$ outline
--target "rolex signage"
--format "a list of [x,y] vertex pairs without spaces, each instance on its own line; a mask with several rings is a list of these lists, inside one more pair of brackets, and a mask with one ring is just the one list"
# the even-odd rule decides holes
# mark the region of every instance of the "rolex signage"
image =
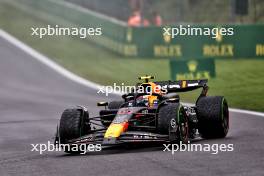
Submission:
[[[129,42],[137,46],[137,57],[156,58],[168,58],[172,59],[191,58],[211,58],[238,59],[242,58],[246,59],[259,58],[264,59],[264,37],[263,33],[264,29],[264,24],[259,25],[223,25],[219,26],[215,25],[197,25],[191,26],[196,28],[209,29],[213,32],[213,29],[220,29],[214,34],[209,36],[207,35],[174,35],[173,39],[172,36],[169,32],[164,32],[163,28],[164,29],[175,28],[180,27],[177,25],[173,26],[155,27],[137,28],[133,28],[132,42]],[[233,35],[223,35],[220,31],[223,29],[233,29]]]
[[214,59],[208,58],[204,59],[198,59],[174,60],[170,60],[171,79],[174,80],[184,80],[203,79],[209,79],[216,76],[215,69],[215,63]]
[[[145,58],[168,58],[172,59],[191,58],[207,58],[240,59],[240,58],[247,59],[259,58],[264,60],[264,37],[263,33],[264,29],[264,24],[249,24],[245,25],[223,24],[221,26],[213,24],[199,25],[199,24],[187,26],[189,24],[181,25],[185,28],[192,29],[202,28],[203,29],[210,29],[211,33],[215,28],[219,29],[213,36],[204,35],[193,35],[188,32],[184,35],[174,35],[173,39],[168,29],[164,34],[164,29],[180,28],[181,24],[170,25],[158,27],[159,26],[137,27],[129,27],[123,23],[117,23],[112,21],[90,13],[86,13],[70,7],[62,3],[53,3],[56,1],[40,0],[23,0],[23,3],[30,8],[36,9],[38,11],[59,17],[63,17],[64,21],[73,24],[78,24],[78,26],[91,26],[100,27],[104,30],[102,36],[92,37],[87,37],[87,40],[123,56],[127,56]],[[223,35],[220,28],[233,29],[233,35]],[[63,20],[60,25],[65,26]],[[193,68],[195,68],[195,64],[191,63]],[[197,70],[200,66],[198,61]],[[99,22],[101,25],[97,26]]]

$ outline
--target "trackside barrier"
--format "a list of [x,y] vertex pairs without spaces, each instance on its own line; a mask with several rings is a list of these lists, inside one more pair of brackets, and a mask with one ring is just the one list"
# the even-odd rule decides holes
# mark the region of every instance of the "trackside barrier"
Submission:
[[[218,34],[216,38],[212,38],[211,36],[176,36],[173,38],[163,35],[164,31],[162,27],[129,28],[125,23],[97,13],[72,4],[62,0],[11,0],[24,5],[30,8],[68,21],[73,24],[83,27],[101,27],[102,29],[103,35],[99,37],[90,37],[87,39],[91,40],[101,46],[105,47],[114,52],[126,56],[131,56],[151,58],[206,58],[210,57],[215,58],[264,58],[264,37],[263,33],[264,29],[264,24],[252,25],[191,25],[192,27],[211,28],[209,29],[222,27],[234,29],[234,36],[222,36]],[[166,28],[171,27],[179,27],[179,25],[172,26],[166,26]]]

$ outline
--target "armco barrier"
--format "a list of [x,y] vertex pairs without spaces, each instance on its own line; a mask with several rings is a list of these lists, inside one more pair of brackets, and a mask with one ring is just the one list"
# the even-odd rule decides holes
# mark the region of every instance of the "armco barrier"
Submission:
[[63,19],[82,27],[101,27],[102,29],[103,35],[99,37],[88,37],[96,43],[124,56],[132,56],[154,58],[206,58],[210,57],[217,58],[264,58],[264,24],[254,25],[192,25],[192,27],[207,27],[211,28],[220,27],[234,27],[234,36],[219,36],[215,39],[208,36],[177,36],[173,39],[163,35],[163,27],[133,28],[127,27],[125,23],[110,20],[88,10],[84,10],[62,0],[14,0],[18,3],[29,6],[29,7]]

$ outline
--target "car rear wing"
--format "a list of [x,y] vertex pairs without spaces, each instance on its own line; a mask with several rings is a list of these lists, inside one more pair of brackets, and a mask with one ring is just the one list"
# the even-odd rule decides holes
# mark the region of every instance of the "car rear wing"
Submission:
[[191,91],[199,88],[203,88],[207,87],[207,84],[208,80],[206,79],[203,79],[199,80],[188,80],[170,81],[161,81],[153,82],[157,85],[160,85],[164,90],[164,88],[167,89],[167,93],[178,92],[182,92]]

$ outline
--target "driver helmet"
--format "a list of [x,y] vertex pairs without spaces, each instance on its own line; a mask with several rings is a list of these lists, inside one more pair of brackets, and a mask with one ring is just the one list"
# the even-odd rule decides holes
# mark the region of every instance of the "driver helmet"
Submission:
[[139,96],[136,100],[137,105],[142,106],[148,106],[149,104],[148,95],[143,95],[145,96]]

